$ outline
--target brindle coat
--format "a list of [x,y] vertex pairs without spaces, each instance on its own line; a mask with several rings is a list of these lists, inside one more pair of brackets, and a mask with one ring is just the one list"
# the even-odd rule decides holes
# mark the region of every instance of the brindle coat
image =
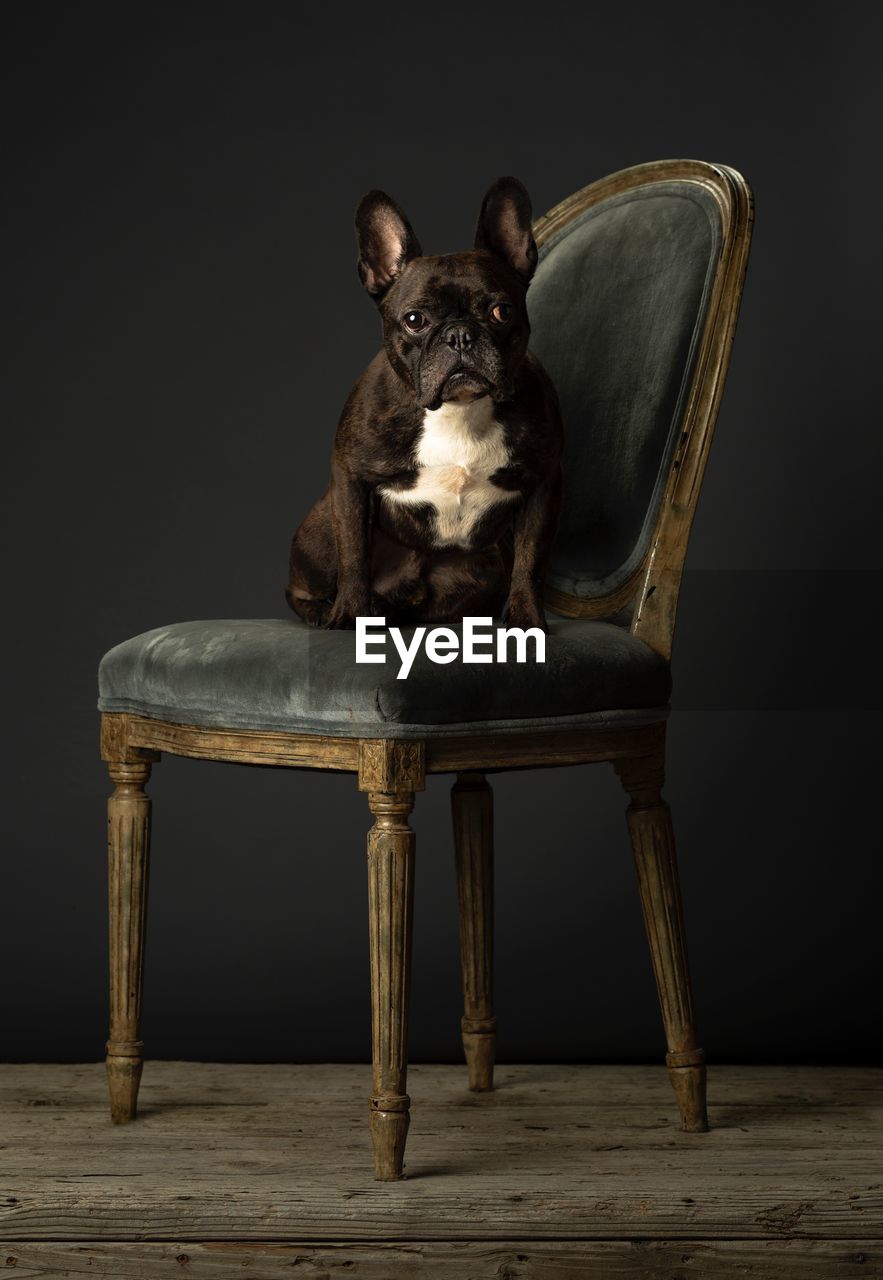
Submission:
[[[518,626],[543,626],[542,585],[560,506],[561,423],[556,395],[548,376],[527,348],[529,333],[525,297],[536,260],[527,192],[515,179],[500,179],[487,193],[480,213],[475,250],[425,258],[401,209],[380,191],[367,194],[356,213],[361,279],[378,304],[383,319],[384,346],[359,379],[345,403],[334,443],[329,486],[295,534],[290,559],[289,604],[307,622],[338,628],[353,626],[356,615],[384,615],[389,623],[459,621],[464,615],[491,614]],[[396,493],[416,487],[422,475],[417,451],[434,413],[444,405],[472,404],[485,395],[494,405],[488,419],[502,433],[502,464],[481,483],[489,500],[459,541],[440,537],[436,509],[429,503],[395,501]]]

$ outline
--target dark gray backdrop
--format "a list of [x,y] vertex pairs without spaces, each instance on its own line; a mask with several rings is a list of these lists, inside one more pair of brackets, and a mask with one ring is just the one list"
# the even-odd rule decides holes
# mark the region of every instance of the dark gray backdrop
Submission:
[[[97,760],[95,668],[106,647],[171,620],[282,615],[288,538],[325,482],[333,429],[345,392],[378,343],[378,318],[357,285],[351,211],[365,188],[385,186],[406,206],[428,253],[466,247],[484,188],[509,171],[529,184],[537,214],[596,177],[641,160],[679,156],[725,161],[743,170],[757,191],[757,232],[734,359],[689,556],[677,641],[668,789],[678,834],[698,1009],[711,1060],[864,1059],[873,1052],[869,1022],[880,982],[876,745],[879,717],[877,630],[865,630],[878,597],[879,338],[871,246],[879,245],[880,206],[871,189],[877,37],[858,5],[806,8],[798,28],[767,7],[515,4],[325,7],[272,4],[4,6],[4,246],[12,262],[6,428],[6,830],[2,847],[2,1058],[96,1059],[105,1039],[104,769]],[[145,1008],[148,1055],[255,1060],[366,1058],[369,1038],[364,841],[368,808],[350,779],[168,759],[154,773],[155,824]],[[634,885],[619,785],[606,766],[498,778],[498,998],[501,1057],[526,1060],[658,1059],[664,1048]],[[418,866],[411,1050],[413,1060],[457,1058],[459,999],[446,779],[433,779],[417,804]]]

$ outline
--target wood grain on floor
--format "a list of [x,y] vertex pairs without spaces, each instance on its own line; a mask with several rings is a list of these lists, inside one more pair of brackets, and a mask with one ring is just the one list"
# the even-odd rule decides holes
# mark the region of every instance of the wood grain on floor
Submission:
[[798,1277],[883,1276],[883,1153],[880,1072],[863,1068],[714,1067],[709,1076],[710,1133],[682,1134],[664,1067],[501,1067],[493,1094],[469,1094],[463,1067],[414,1066],[408,1074],[413,1114],[403,1183],[374,1183],[366,1115],[371,1070],[363,1066],[231,1065],[150,1061],[145,1066],[139,1119],[118,1127],[109,1121],[103,1065],[9,1065],[0,1067],[0,1262],[19,1276],[228,1276],[246,1269],[250,1277],[425,1277],[568,1280],[572,1277]]

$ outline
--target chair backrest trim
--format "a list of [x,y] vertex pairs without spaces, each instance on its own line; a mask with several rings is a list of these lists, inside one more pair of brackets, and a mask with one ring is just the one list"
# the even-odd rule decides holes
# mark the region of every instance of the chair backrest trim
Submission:
[[685,399],[665,485],[645,554],[625,582],[606,595],[585,600],[547,585],[546,602],[551,609],[565,616],[609,617],[633,604],[630,630],[664,656],[670,658],[678,596],[688,541],[729,362],[747,264],[753,219],[752,192],[742,175],[728,166],[690,160],[665,160],[625,169],[587,186],[561,202],[535,223],[534,235],[540,249],[587,210],[613,197],[670,181],[700,185],[713,200],[720,215],[720,248],[689,389]]

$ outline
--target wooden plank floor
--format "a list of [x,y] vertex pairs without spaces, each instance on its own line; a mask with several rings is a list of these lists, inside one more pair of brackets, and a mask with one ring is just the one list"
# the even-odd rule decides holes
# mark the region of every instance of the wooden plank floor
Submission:
[[138,1121],[128,1126],[110,1125],[102,1065],[0,1066],[0,1265],[21,1276],[227,1277],[247,1270],[250,1277],[432,1277],[514,1280],[729,1277],[883,1277],[883,1134],[880,1073],[870,1069],[713,1067],[709,1073],[710,1134],[681,1134],[664,1067],[501,1067],[493,1095],[470,1095],[464,1068],[414,1066],[409,1075],[413,1117],[403,1183],[373,1182],[367,1128],[368,1067],[146,1063]]

